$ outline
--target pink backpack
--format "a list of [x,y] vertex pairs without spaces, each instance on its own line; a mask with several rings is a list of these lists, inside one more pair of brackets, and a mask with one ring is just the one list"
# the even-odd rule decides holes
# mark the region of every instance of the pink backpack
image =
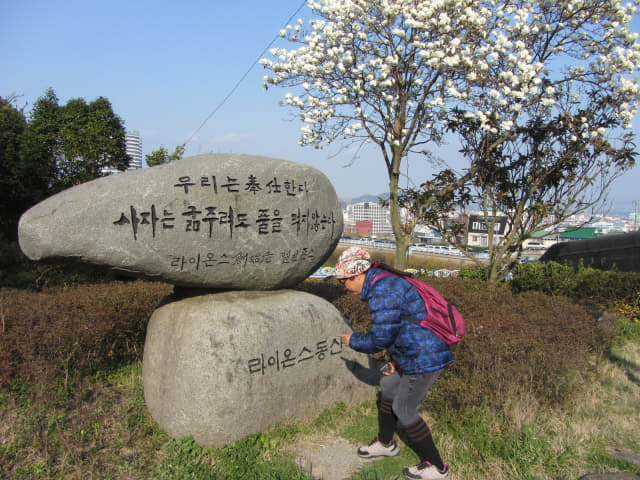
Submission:
[[[464,319],[457,309],[443,298],[437,291],[437,290],[425,282],[408,276],[401,276],[416,288],[424,302],[427,313],[427,317],[419,323],[422,327],[430,329],[450,346],[456,345],[466,333],[466,328]],[[393,273],[382,273],[375,277],[370,285],[372,286],[380,279],[387,276],[400,276]]]

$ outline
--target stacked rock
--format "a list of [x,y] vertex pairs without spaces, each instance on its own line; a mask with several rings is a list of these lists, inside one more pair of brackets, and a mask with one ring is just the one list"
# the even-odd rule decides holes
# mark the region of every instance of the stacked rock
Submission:
[[284,421],[295,420],[315,414],[338,401],[350,402],[370,398],[374,374],[367,357],[343,346],[335,335],[349,327],[341,313],[326,300],[291,288],[314,272],[334,250],[343,228],[342,210],[332,185],[320,171],[299,163],[240,154],[198,155],[161,166],[105,177],[68,189],[38,204],[23,214],[19,226],[20,249],[31,259],[73,259],[112,267],[131,275],[167,281],[183,288],[181,298],[170,298],[155,310],[148,323],[143,360],[143,382],[146,403],[154,419],[172,438],[190,435],[202,446],[220,446]]

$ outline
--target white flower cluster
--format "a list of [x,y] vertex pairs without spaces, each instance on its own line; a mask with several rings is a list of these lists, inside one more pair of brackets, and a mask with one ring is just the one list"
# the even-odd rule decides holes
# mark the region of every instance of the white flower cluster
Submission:
[[[303,122],[301,144],[320,145],[339,136],[384,139],[394,146],[410,149],[409,137],[416,143],[429,136],[426,125],[444,121],[454,107],[464,110],[466,118],[478,121],[483,129],[494,134],[507,132],[526,123],[532,115],[575,114],[598,99],[608,98],[608,107],[621,126],[628,128],[637,111],[640,95],[636,74],[640,65],[640,47],[637,34],[630,31],[629,24],[639,0],[624,5],[621,0],[565,0],[558,2],[534,0],[310,0],[307,5],[318,16],[305,27],[301,20],[279,32],[286,40],[298,44],[296,49],[275,48],[270,51],[273,58],[259,62],[272,73],[264,78],[265,87],[279,85],[297,88],[296,94],[286,93],[284,104],[301,110]],[[604,137],[607,132],[603,126],[582,124],[580,136],[587,139]]]

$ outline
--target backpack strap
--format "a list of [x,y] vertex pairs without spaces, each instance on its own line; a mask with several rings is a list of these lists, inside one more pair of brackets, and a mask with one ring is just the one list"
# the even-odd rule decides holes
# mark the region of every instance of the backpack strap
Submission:
[[386,271],[387,272],[404,278],[407,277],[412,277],[411,273],[399,270],[387,264],[378,262],[379,261],[375,261],[372,265],[372,268],[379,268]]
[[448,311],[449,319],[451,323],[452,328],[456,336],[458,336],[458,330],[457,326],[453,312],[451,303],[447,302]]
[[389,272],[385,272],[380,274],[379,274],[372,280],[371,285],[372,286],[379,280],[384,277],[393,276],[398,276],[394,274]]

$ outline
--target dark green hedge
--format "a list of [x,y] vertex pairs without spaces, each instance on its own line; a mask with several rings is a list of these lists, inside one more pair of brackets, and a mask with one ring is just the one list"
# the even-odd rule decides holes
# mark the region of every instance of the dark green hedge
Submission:
[[576,268],[555,262],[533,262],[526,264],[518,265],[514,271],[510,285],[514,292],[521,292],[533,290],[557,296],[565,296],[576,300],[587,301],[606,306],[610,306],[617,302],[632,302],[640,290],[640,273],[632,272],[621,272],[613,270],[600,270],[580,265]]

